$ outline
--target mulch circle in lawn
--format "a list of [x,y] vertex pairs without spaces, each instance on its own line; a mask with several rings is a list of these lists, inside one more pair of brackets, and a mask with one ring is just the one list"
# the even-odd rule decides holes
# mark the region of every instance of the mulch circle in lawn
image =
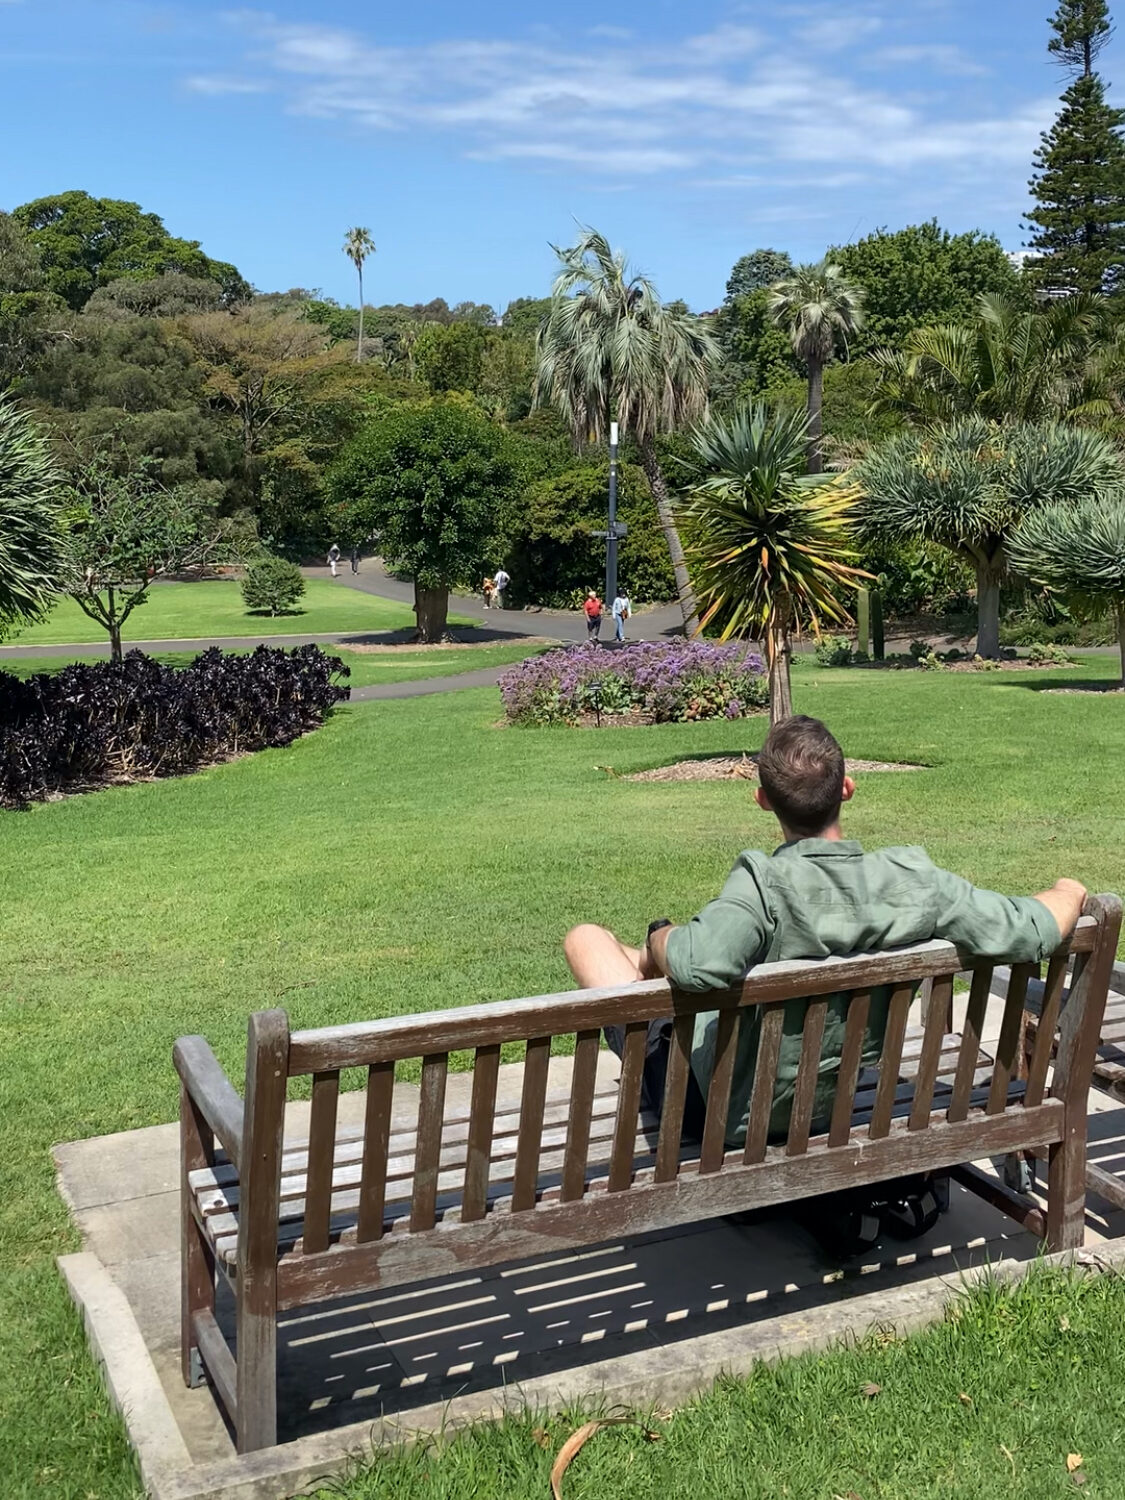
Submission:
[[[757,757],[752,754],[722,755],[684,760],[668,765],[630,774],[622,778],[632,781],[656,782],[729,780],[729,779],[757,780]],[[847,775],[874,772],[907,772],[928,769],[917,764],[859,760],[847,760],[846,765]]]

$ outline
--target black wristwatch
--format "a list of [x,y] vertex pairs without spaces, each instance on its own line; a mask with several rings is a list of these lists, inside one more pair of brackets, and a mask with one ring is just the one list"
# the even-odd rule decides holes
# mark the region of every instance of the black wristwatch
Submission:
[[647,939],[651,939],[654,933],[663,928],[668,927],[673,925],[670,919],[663,918],[652,921],[649,925],[647,931]]

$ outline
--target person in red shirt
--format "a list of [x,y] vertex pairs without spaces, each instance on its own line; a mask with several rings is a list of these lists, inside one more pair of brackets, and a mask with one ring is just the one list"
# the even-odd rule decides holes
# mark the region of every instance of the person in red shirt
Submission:
[[601,600],[594,589],[589,589],[583,608],[586,616],[588,639],[592,642],[597,643],[599,636],[602,618],[603,605]]

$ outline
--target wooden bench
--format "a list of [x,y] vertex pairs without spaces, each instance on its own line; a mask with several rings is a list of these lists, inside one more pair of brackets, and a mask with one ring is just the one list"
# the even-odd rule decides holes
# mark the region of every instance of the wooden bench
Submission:
[[[1037,965],[1015,967],[995,1059],[979,1047],[993,969],[937,941],[876,956],[760,966],[733,991],[694,997],[672,992],[664,982],[569,993],[294,1033],[283,1010],[262,1011],[250,1017],[244,1095],[240,1098],[202,1037],[182,1038],[174,1049],[182,1086],[182,1356],[185,1381],[211,1380],[244,1452],[276,1442],[276,1328],[278,1312],[351,1293],[415,1282],[925,1171],[950,1168],[1060,1249],[1081,1244],[1085,1201],[1086,1098],[1121,916],[1116,897],[1092,898],[1073,939],[1048,965],[1042,1036],[1021,1079],[1024,996]],[[728,1151],[724,1139],[740,1010],[761,1009],[761,1040],[745,1147]],[[1043,1145],[1050,1160],[1047,1217],[964,1164]],[[717,1011],[715,1062],[701,1143],[681,1139],[693,1023],[699,1011]],[[823,1134],[812,1136],[814,1096],[828,999],[842,992],[847,998],[847,1020],[831,1121]],[[787,1139],[766,1138],[786,1005],[803,1008],[801,1057]],[[647,1022],[669,1012],[675,1017],[662,1120],[643,1117],[640,1102]],[[347,1068],[366,1069],[365,1125],[356,1133],[336,1130],[340,1075]],[[312,1078],[308,1141],[284,1141],[284,1115],[289,1079]],[[421,1059],[416,1125],[394,1128],[395,1067]],[[890,986],[888,1020],[878,1068],[860,1067],[872,992]],[[599,1090],[596,1073],[602,1027],[609,1023],[626,1030],[619,1085]],[[459,1115],[444,1108],[450,1054],[474,1052],[470,1108]],[[502,1047],[525,1056],[519,1109],[496,1107]],[[214,1317],[216,1275],[227,1278],[237,1301],[235,1351],[229,1347]],[[556,1038],[574,1048],[573,1072],[565,1096],[548,1097],[548,1064]],[[954,977],[967,968],[974,972],[963,1033],[950,1032]],[[924,1028],[908,1031],[908,1011],[920,981],[931,984]],[[1071,953],[1078,971],[1064,1009],[1061,988]]]

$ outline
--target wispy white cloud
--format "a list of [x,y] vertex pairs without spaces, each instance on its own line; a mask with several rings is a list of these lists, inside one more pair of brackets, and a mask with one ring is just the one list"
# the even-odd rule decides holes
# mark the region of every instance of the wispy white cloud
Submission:
[[[520,39],[475,37],[390,46],[371,34],[312,22],[295,24],[255,10],[231,14],[231,41],[241,53],[231,70],[188,80],[195,92],[215,95],[277,89],[292,112],[348,122],[362,129],[439,133],[467,157],[567,166],[624,180],[659,173],[732,184],[763,163],[794,181],[811,173],[824,187],[850,185],[871,176],[941,163],[970,170],[1004,169],[1027,161],[1050,114],[1050,102],[966,111],[935,86],[936,74],[976,70],[957,48],[944,44],[868,45],[886,26],[870,6],[846,14],[815,5],[793,7],[790,34],[766,36],[759,27],[737,20],[669,42],[641,41],[608,25],[578,40],[542,30]],[[840,50],[851,49],[865,68],[839,66]],[[919,74],[903,85],[905,67]]]

